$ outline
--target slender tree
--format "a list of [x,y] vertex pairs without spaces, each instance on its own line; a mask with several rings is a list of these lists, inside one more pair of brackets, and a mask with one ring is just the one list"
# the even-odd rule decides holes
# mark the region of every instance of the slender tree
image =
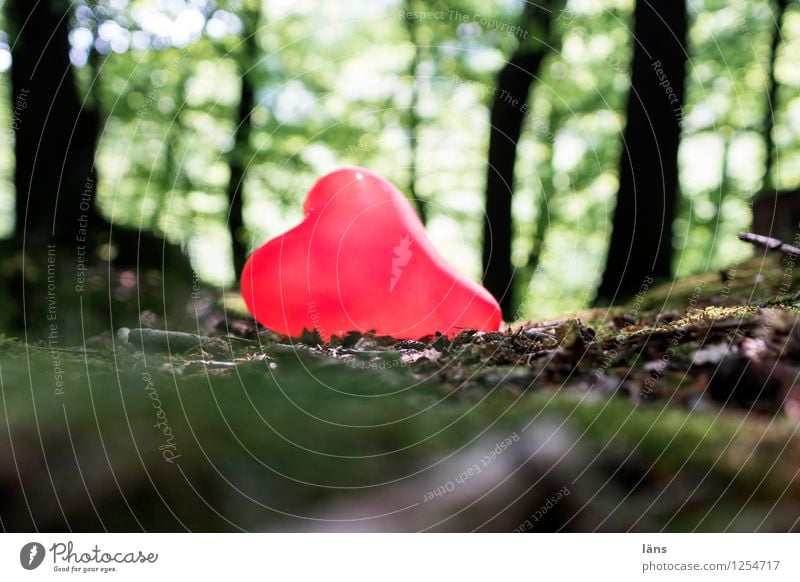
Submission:
[[230,206],[227,223],[232,243],[234,268],[237,276],[242,272],[249,249],[244,216],[244,187],[252,154],[250,141],[252,130],[251,116],[255,105],[255,83],[254,76],[258,58],[258,35],[261,18],[261,0],[249,4],[240,14],[243,24],[243,38],[238,62],[241,82],[239,105],[233,139],[234,143],[228,158],[230,173],[227,193]]
[[634,15],[634,43],[631,86],[627,109],[627,122],[620,165],[620,182],[605,270],[595,299],[599,305],[633,296],[649,278],[666,278],[670,276],[673,255],[672,228],[678,196],[678,151],[682,121],[685,69],[687,57],[685,46],[687,22],[686,3],[682,1],[653,3],[646,0],[637,0]]
[[514,229],[512,213],[512,202],[514,191],[514,173],[518,144],[528,110],[528,102],[534,80],[538,74],[542,62],[550,50],[549,40],[552,21],[556,18],[555,9],[559,1],[525,3],[520,28],[526,35],[498,74],[490,116],[490,130],[486,187],[482,261],[484,286],[499,300],[504,316],[508,319],[513,317],[514,304],[512,246]]
[[753,219],[751,227],[753,232],[780,238],[782,237],[791,238],[796,230],[797,223],[795,210],[798,191],[778,191],[776,182],[780,161],[779,152],[775,145],[773,134],[777,109],[778,85],[776,74],[776,66],[779,49],[782,39],[783,20],[790,0],[775,0],[772,17],[774,27],[768,59],[768,76],[764,102],[764,116],[761,130],[765,149],[764,172],[761,192],[752,200]]
[[[545,158],[538,173],[541,186],[541,190],[536,203],[535,220],[526,262],[515,274],[515,287],[517,303],[515,305],[515,320],[526,315],[519,310],[523,305],[542,258],[548,233],[553,217],[551,213],[551,205],[557,189],[554,182],[555,173],[553,166],[553,134],[548,130],[546,135],[548,141]],[[550,109],[546,128],[556,128],[561,126],[563,115],[554,108]]]
[[731,188],[731,182],[729,172],[730,147],[735,134],[727,129],[720,132],[723,142],[723,147],[721,157],[720,174],[717,199],[713,201],[714,205],[714,212],[709,222],[712,238],[705,267],[708,269],[715,263],[719,251],[723,213],[723,205]]
[[181,138],[186,134],[187,130],[183,120],[184,113],[187,108],[187,88],[191,75],[188,68],[180,71],[176,83],[176,101],[178,107],[165,132],[161,149],[163,156],[163,162],[160,169],[161,179],[158,183],[162,186],[154,196],[155,201],[154,210],[149,219],[149,230],[158,231],[163,210],[168,206],[168,195],[170,191],[187,192],[191,187],[191,183],[186,174],[185,169],[179,156]]
[[773,12],[773,20],[775,28],[771,41],[769,57],[769,74],[767,87],[763,130],[762,130],[765,147],[765,163],[764,186],[765,190],[775,185],[771,183],[771,174],[776,158],[776,154],[773,135],[773,131],[775,123],[775,113],[777,105],[777,98],[778,84],[776,78],[776,64],[778,52],[782,37],[781,33],[784,17],[789,0],[775,0]]
[[[410,162],[408,184],[408,194],[416,206],[419,215],[423,223],[427,223],[427,208],[426,201],[419,197],[416,186],[417,180],[417,170],[420,118],[418,110],[419,92],[418,70],[423,57],[423,49],[420,45],[419,32],[419,19],[407,16],[404,20],[409,38],[413,45],[413,55],[409,66],[408,75],[410,79],[411,95],[406,120],[406,127],[408,142]],[[418,3],[413,0],[405,0],[404,5],[406,14],[419,12]]]

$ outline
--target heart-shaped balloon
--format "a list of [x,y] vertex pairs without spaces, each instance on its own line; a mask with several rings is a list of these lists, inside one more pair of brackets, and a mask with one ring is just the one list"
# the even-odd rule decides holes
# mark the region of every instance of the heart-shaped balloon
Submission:
[[391,184],[379,175],[361,168],[345,168],[333,172],[319,179],[308,194],[304,206],[305,218],[298,226],[264,244],[249,257],[241,277],[241,290],[250,312],[267,328],[296,338],[305,330],[316,329],[325,340],[353,331],[374,333],[402,339],[414,339],[440,332],[451,336],[463,329],[490,331],[499,329],[502,318],[498,303],[486,289],[460,274],[444,260],[428,240],[422,224],[406,198]]

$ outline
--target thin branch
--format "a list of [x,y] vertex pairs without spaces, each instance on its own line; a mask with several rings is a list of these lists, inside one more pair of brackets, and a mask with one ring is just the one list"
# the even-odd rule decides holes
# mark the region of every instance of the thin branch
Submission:
[[740,233],[738,236],[740,240],[759,246],[767,248],[769,250],[774,250],[788,255],[792,255],[796,256],[800,255],[800,248],[797,247],[784,242],[779,239],[751,233]]

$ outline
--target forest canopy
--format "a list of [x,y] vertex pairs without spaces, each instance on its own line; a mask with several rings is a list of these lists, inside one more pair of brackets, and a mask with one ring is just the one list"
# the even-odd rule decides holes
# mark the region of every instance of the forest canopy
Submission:
[[[212,285],[234,286],[242,255],[299,221],[303,196],[317,177],[341,165],[360,165],[382,173],[418,203],[434,245],[467,275],[480,280],[491,111],[500,98],[497,77],[512,55],[539,54],[542,60],[532,74],[515,153],[510,258],[514,274],[516,319],[564,313],[591,304],[603,273],[619,184],[620,159],[631,79],[634,0],[546,2],[538,15],[519,1],[457,2],[406,0],[337,3],[300,0],[116,0],[61,2],[44,3],[68,18],[69,57],[81,107],[97,116],[96,195],[99,211],[114,224],[149,231],[185,248],[200,279]],[[750,199],[765,189],[789,190],[800,185],[800,72],[790,56],[800,50],[800,11],[795,3],[699,0],[687,3],[687,58],[684,104],[680,106],[679,191],[671,237],[673,273],[679,276],[722,268],[750,252],[734,235],[751,224]],[[0,22],[0,122],[9,137],[0,142],[0,237],[11,237],[15,231],[14,131],[26,125],[26,94],[12,91],[15,14],[26,2],[6,0]],[[768,92],[772,77],[776,84],[773,103]]]

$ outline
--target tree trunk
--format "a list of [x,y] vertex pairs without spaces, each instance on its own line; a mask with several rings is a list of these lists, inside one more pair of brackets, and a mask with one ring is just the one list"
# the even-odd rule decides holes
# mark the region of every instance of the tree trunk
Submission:
[[177,155],[180,150],[180,140],[187,130],[183,120],[187,99],[187,86],[191,76],[188,69],[181,69],[176,92],[176,101],[178,107],[164,134],[164,142],[161,149],[164,159],[161,169],[161,182],[164,187],[154,195],[155,201],[155,208],[149,219],[149,229],[154,232],[159,232],[163,208],[168,205],[169,197],[175,192],[183,195],[191,189],[191,184],[187,177],[182,159]]
[[780,165],[780,156],[775,146],[773,134],[777,107],[778,87],[776,76],[776,62],[782,38],[781,32],[785,13],[788,5],[788,0],[775,0],[775,5],[773,10],[774,32],[771,43],[768,68],[769,72],[764,107],[762,134],[765,148],[764,177],[761,191],[752,201],[753,220],[751,229],[757,233],[790,240],[795,236],[798,213],[797,208],[800,195],[796,190],[782,191],[778,190],[777,178]]
[[735,133],[722,132],[723,144],[721,168],[720,169],[719,194],[716,201],[714,201],[714,212],[710,221],[711,241],[707,259],[704,266],[707,271],[716,263],[720,245],[720,239],[722,235],[723,205],[728,195],[731,188],[731,181],[729,177],[729,157],[730,146],[735,137]]
[[[528,101],[533,82],[547,53],[546,39],[539,38],[530,43],[522,41],[509,60],[499,73],[490,116],[490,131],[487,174],[482,259],[484,285],[498,300],[506,320],[514,317],[514,268],[512,262],[512,248],[514,229],[512,210],[512,202],[514,191],[514,172],[518,143],[525,119],[529,112]],[[530,23],[540,22],[538,27],[549,33],[553,12],[543,5],[527,3],[522,17],[523,31],[534,28]]]
[[[49,342],[72,341],[107,328],[115,308],[123,306],[127,317],[118,317],[126,324],[137,324],[138,309],[166,309],[162,302],[169,278],[172,293],[179,276],[190,281],[188,261],[179,249],[152,235],[114,226],[103,218],[94,203],[98,180],[94,162],[101,122],[98,105],[89,106],[79,95],[69,57],[69,35],[73,4],[64,0],[8,0],[7,15],[12,35],[12,108],[14,112],[16,212],[14,236],[2,245],[8,284],[8,304],[4,324],[6,331],[24,332],[28,338],[46,336]],[[147,272],[150,281],[160,280],[161,290],[153,290],[152,297],[138,296],[139,302],[126,301],[127,296],[114,296],[114,272],[122,268],[136,270],[136,277]],[[109,278],[104,282],[89,284],[99,278],[89,276],[90,269]]]
[[553,153],[555,134],[548,128],[557,128],[561,126],[563,116],[552,108],[547,121],[547,137],[548,141],[547,152],[539,172],[539,178],[541,189],[536,205],[535,220],[531,237],[531,242],[526,262],[522,269],[517,271],[514,284],[517,301],[513,320],[523,319],[529,316],[528,303],[526,299],[529,295],[532,282],[540,266],[550,225],[552,220],[551,207],[556,190],[554,182]]
[[673,253],[672,228],[678,196],[678,151],[682,121],[686,56],[685,47],[687,20],[685,1],[652,4],[642,0],[637,0],[634,16],[635,28],[631,88],[628,100],[627,117],[620,167],[620,183],[613,220],[613,229],[604,273],[596,298],[596,304],[606,304],[632,297],[649,281],[671,277]]
[[528,255],[526,267],[528,274],[526,281],[526,285],[530,285],[532,279],[541,262],[541,258],[544,250],[544,245],[551,220],[550,211],[550,205],[551,201],[550,196],[555,190],[552,183],[552,173],[548,182],[544,182],[537,205],[536,218],[530,250]]
[[[422,223],[427,224],[427,206],[426,201],[419,197],[416,187],[417,179],[417,171],[419,128],[421,122],[418,111],[419,87],[417,76],[418,67],[422,57],[422,50],[419,44],[418,35],[418,18],[406,18],[405,22],[409,38],[415,48],[409,68],[409,74],[411,86],[411,96],[407,116],[407,130],[410,162],[409,171],[408,195],[416,207]],[[412,13],[418,11],[417,3],[412,0],[405,0],[405,12]]]
[[776,0],[773,17],[775,26],[775,31],[772,38],[769,57],[769,74],[766,98],[764,118],[763,136],[765,147],[765,168],[763,189],[767,190],[775,186],[771,174],[776,158],[776,154],[773,135],[777,105],[777,94],[778,86],[775,73],[778,50],[782,39],[781,33],[784,16],[789,0]]
[[230,206],[227,223],[232,243],[234,269],[237,277],[241,274],[249,251],[244,216],[244,186],[251,157],[250,137],[252,132],[251,117],[254,106],[254,68],[257,64],[258,44],[257,38],[261,16],[261,5],[259,1],[252,10],[247,10],[242,14],[244,25],[242,53],[239,59],[241,83],[239,106],[234,134],[234,144],[228,159],[230,174],[227,194]]
[[83,195],[93,200],[96,186],[94,154],[100,121],[95,110],[83,108],[76,89],[73,71],[70,63],[68,38],[71,12],[69,2],[58,0],[43,0],[37,3],[26,0],[8,0],[7,14],[16,39],[12,44],[12,105],[20,114],[16,125],[15,155],[16,159],[15,178],[17,204],[15,238],[28,247],[38,247],[49,243],[74,245],[77,220],[84,214],[92,214],[91,219],[96,219],[94,205],[88,211],[80,208]]

